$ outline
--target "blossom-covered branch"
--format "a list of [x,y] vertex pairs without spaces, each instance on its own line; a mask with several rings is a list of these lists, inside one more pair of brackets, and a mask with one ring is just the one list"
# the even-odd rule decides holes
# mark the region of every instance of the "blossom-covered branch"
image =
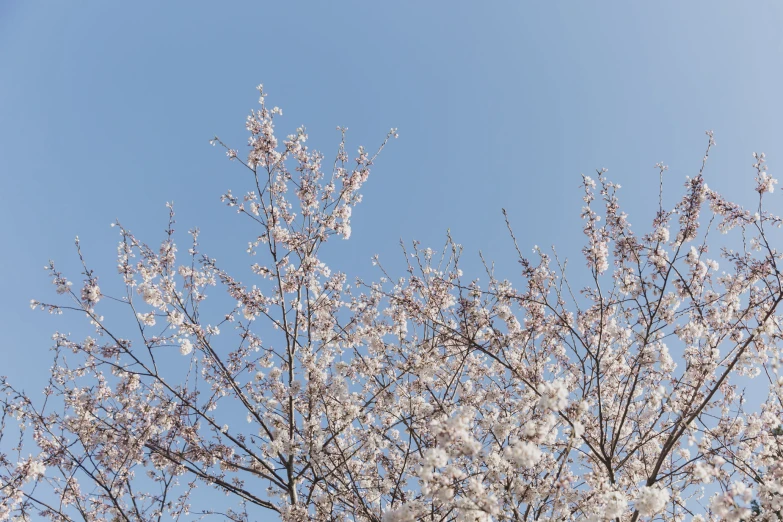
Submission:
[[[322,245],[333,237],[350,238],[352,213],[378,153],[397,132],[392,129],[375,152],[348,153],[345,128],[333,164],[309,147],[304,127],[279,142],[274,131],[280,108],[269,108],[261,86],[260,109],[248,116],[249,150],[246,156],[215,139],[244,175],[247,185],[240,196],[229,190],[220,198],[253,228],[246,252],[253,257],[250,283],[199,249],[199,230],[190,230],[186,255],[179,255],[173,206],[169,205],[169,223],[160,247],[148,246],[117,221],[120,294],[108,296],[76,243],[84,278],[78,285],[50,263],[46,268],[62,302],[32,301],[33,309],[84,316],[92,331],[89,335],[54,334],[54,363],[43,402],[36,402],[3,378],[3,445],[18,428],[16,448],[0,454],[0,519],[37,516],[55,520],[145,520],[204,518],[250,521],[266,510],[288,521],[414,521],[710,519],[780,520],[782,503],[780,338],[781,254],[773,245],[781,220],[764,206],[776,182],[767,172],[764,155],[754,155],[758,206],[752,212],[709,189],[705,169],[714,142],[711,133],[700,171],[685,183],[683,198],[669,211],[663,206],[664,164],[658,164],[661,197],[648,233],[634,233],[620,204],[619,189],[603,172],[583,177],[584,271],[573,277],[559,256],[536,247],[531,259],[522,254],[508,214],[506,224],[519,256],[521,277],[515,282],[497,276],[490,264],[481,279],[462,273],[462,247],[449,236],[442,251],[403,244],[408,271],[400,278],[379,264],[379,281],[348,283],[348,275],[332,271],[320,257]],[[768,399],[749,408],[741,387],[750,378],[768,381]],[[215,489],[226,494],[217,498],[200,493]]]

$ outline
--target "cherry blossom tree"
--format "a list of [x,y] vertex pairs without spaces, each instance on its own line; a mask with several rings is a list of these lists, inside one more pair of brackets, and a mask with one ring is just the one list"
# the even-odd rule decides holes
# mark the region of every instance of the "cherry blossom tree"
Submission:
[[[248,117],[249,149],[246,156],[215,139],[245,177],[241,195],[228,191],[220,198],[254,228],[246,251],[252,255],[252,281],[243,284],[224,265],[200,250],[197,229],[190,230],[182,256],[171,205],[168,231],[158,247],[147,246],[120,223],[117,267],[124,291],[107,296],[76,241],[83,279],[72,280],[52,263],[46,266],[60,301],[31,301],[32,308],[84,317],[92,332],[85,336],[55,333],[52,373],[41,401],[2,378],[3,408],[0,454],[0,518],[67,520],[257,519],[265,514],[289,521],[681,520],[781,520],[783,516],[783,403],[781,392],[781,253],[772,245],[782,221],[765,208],[776,181],[767,174],[764,154],[753,155],[758,207],[750,211],[708,188],[705,167],[713,142],[711,133],[700,171],[687,181],[675,208],[665,209],[662,196],[648,233],[636,234],[620,206],[617,186],[600,170],[594,178],[583,176],[584,270],[572,279],[556,250],[534,249],[532,258],[523,254],[507,216],[508,233],[518,253],[521,275],[517,282],[499,278],[489,263],[481,280],[462,274],[462,247],[450,237],[438,252],[415,243],[403,247],[408,268],[402,277],[388,273],[378,258],[378,281],[368,283],[331,270],[320,257],[327,240],[350,237],[352,213],[378,153],[397,132],[393,128],[375,152],[348,153],[344,128],[335,161],[309,148],[303,127],[279,142],[273,127],[282,110],[268,107],[261,87],[260,108]],[[760,404],[749,404],[741,387],[751,382],[769,392]],[[666,166],[658,164],[661,195]],[[125,317],[116,326],[102,315]]]

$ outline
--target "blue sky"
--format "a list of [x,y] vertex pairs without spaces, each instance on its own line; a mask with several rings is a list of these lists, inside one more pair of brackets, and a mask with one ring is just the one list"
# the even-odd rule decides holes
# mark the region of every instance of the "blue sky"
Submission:
[[783,7],[777,2],[381,2],[28,2],[9,0],[0,3],[0,232],[4,253],[0,258],[0,319],[5,335],[0,348],[0,372],[34,390],[49,363],[49,338],[54,329],[68,331],[70,320],[31,313],[28,300],[54,296],[43,267],[50,257],[79,280],[72,240],[77,234],[103,280],[114,278],[115,232],[108,224],[116,218],[153,243],[165,227],[165,201],[175,201],[180,231],[199,225],[205,249],[217,258],[240,256],[248,237],[231,232],[236,218],[217,201],[225,189],[242,187],[237,168],[207,142],[214,134],[241,149],[245,144],[244,118],[256,102],[255,85],[264,83],[271,103],[285,110],[277,130],[284,135],[305,124],[313,146],[330,156],[338,144],[337,125],[348,127],[350,146],[378,144],[389,127],[399,127],[400,137],[383,153],[354,216],[353,237],[333,251],[335,269],[372,277],[371,255],[397,259],[399,238],[440,246],[449,228],[477,270],[480,249],[510,279],[519,272],[499,209],[507,208],[523,248],[555,244],[580,264],[580,175],[604,166],[623,187],[622,196],[637,230],[644,230],[657,204],[656,161],[669,164],[667,196],[672,203],[685,176],[696,174],[706,144],[705,129],[714,129],[717,143],[708,168],[708,184],[748,203],[752,198],[752,151],[766,151],[772,175],[783,162],[780,154],[783,63]]

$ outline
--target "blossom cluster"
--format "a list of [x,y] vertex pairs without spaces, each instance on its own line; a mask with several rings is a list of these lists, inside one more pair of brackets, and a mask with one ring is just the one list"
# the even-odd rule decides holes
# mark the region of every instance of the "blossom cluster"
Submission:
[[[148,520],[211,517],[245,522],[266,509],[288,522],[350,520],[369,522],[569,520],[777,520],[783,507],[781,336],[782,254],[771,245],[781,220],[763,207],[776,182],[767,172],[764,155],[755,155],[758,212],[751,212],[707,187],[705,165],[713,144],[712,133],[700,172],[686,181],[683,197],[668,211],[661,202],[647,234],[636,235],[620,205],[619,186],[609,181],[604,170],[583,178],[584,275],[574,280],[557,254],[535,247],[533,259],[519,252],[520,278],[515,282],[497,277],[490,267],[482,278],[467,279],[462,270],[462,247],[449,237],[442,251],[403,244],[407,267],[402,277],[392,277],[376,258],[381,274],[377,282],[354,281],[325,264],[322,245],[334,237],[349,239],[354,210],[378,153],[396,132],[393,128],[375,154],[359,147],[351,159],[343,129],[336,159],[329,169],[322,153],[310,149],[304,127],[279,140],[274,125],[282,110],[268,107],[260,86],[260,108],[247,118],[248,150],[246,156],[215,138],[247,178],[242,194],[227,190],[220,200],[254,228],[248,243],[250,283],[242,283],[235,269],[200,251],[198,229],[191,230],[181,255],[171,205],[164,239],[152,248],[117,221],[119,292],[93,273],[76,242],[85,280],[77,286],[51,263],[46,267],[62,303],[32,302],[32,307],[55,313],[74,311],[88,320],[90,335],[54,334],[54,362],[43,402],[34,400],[2,379],[3,409],[38,452],[26,458],[0,452],[0,520],[34,515],[53,520]],[[748,379],[769,380],[767,399],[750,409],[740,386]],[[227,493],[222,505],[211,505],[199,492],[206,486]],[[713,221],[720,232],[738,231],[722,243],[710,233]],[[125,312],[125,323],[103,318],[118,312]],[[518,242],[508,219],[511,241]]]

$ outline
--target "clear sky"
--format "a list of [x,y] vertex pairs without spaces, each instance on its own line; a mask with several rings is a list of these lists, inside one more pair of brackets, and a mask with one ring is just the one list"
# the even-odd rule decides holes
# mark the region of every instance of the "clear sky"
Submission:
[[248,238],[231,232],[236,217],[221,207],[217,197],[228,188],[241,189],[239,170],[207,142],[215,134],[241,150],[245,143],[244,118],[257,102],[256,84],[264,83],[271,103],[285,110],[277,130],[284,135],[305,124],[313,145],[330,156],[338,144],[337,124],[349,128],[349,144],[376,146],[390,127],[398,127],[400,136],[382,155],[354,216],[353,237],[334,251],[334,267],[352,274],[373,275],[370,259],[376,253],[389,260],[397,258],[399,238],[440,246],[449,227],[476,269],[479,249],[498,263],[498,272],[512,279],[519,273],[499,209],[507,208],[523,247],[557,244],[580,265],[580,175],[604,166],[623,187],[622,196],[637,230],[645,229],[657,204],[657,161],[670,164],[668,194],[672,203],[686,175],[696,174],[706,144],[705,129],[714,129],[717,145],[708,168],[708,184],[748,202],[752,198],[752,151],[766,151],[773,176],[782,164],[783,4],[774,1],[602,2],[449,1],[435,2],[199,2],[43,2],[0,0],[0,268],[0,324],[5,334],[0,349],[0,371],[31,390],[39,384],[49,363],[49,337],[56,328],[67,332],[73,319],[50,318],[29,311],[29,300],[54,297],[43,266],[51,257],[79,281],[72,241],[77,234],[103,280],[113,279],[116,231],[108,226],[116,217],[143,238],[156,243],[166,225],[165,201],[175,201],[180,230],[201,226],[203,247],[215,258],[240,257]]

